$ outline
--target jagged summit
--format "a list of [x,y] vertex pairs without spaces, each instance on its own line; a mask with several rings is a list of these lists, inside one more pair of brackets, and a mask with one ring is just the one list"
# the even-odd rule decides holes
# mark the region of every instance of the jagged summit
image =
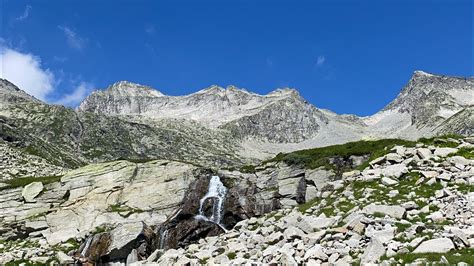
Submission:
[[432,77],[436,75],[429,73],[428,73],[424,71],[420,70],[415,70],[413,75],[415,76],[419,76]]
[[161,93],[161,92],[157,90],[152,88],[152,87],[126,81],[120,81],[115,83],[108,87],[106,91],[108,91],[111,93],[117,93],[123,95],[132,96],[151,96],[160,97],[165,95]]
[[[440,129],[440,125],[443,125],[444,121],[456,114],[474,105],[474,79],[430,74],[422,71],[415,71],[413,75],[406,85],[395,99],[383,109],[374,115],[363,119],[371,128],[373,134],[380,136],[391,134],[396,137],[402,137],[415,139],[422,136],[433,134],[433,129],[436,128],[441,131],[449,131],[449,129]],[[474,123],[474,118],[468,116],[463,127],[472,127]]]

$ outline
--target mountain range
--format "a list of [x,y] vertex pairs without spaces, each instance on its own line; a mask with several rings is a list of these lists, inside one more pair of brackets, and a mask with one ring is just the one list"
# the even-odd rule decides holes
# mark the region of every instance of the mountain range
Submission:
[[159,158],[184,161],[206,166],[227,167],[257,162],[271,157],[278,153],[361,140],[388,138],[416,139],[441,134],[453,133],[465,135],[474,135],[474,78],[455,77],[436,75],[416,70],[412,77],[394,100],[379,112],[367,117],[337,114],[328,110],[317,108],[302,97],[297,90],[288,88],[278,89],[266,95],[261,95],[232,86],[224,88],[214,85],[192,94],[181,96],[169,96],[150,87],[124,81],[117,82],[106,89],[95,91],[80,103],[76,109],[46,103],[34,98],[7,80],[0,80],[0,137],[3,141],[2,145],[43,158],[53,165],[72,168],[92,162],[105,161],[120,159],[143,160]]

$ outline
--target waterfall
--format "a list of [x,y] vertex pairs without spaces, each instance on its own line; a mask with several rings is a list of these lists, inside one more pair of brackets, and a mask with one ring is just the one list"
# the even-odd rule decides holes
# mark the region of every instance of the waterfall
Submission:
[[[208,191],[204,197],[200,201],[199,213],[196,217],[197,219],[201,219],[215,223],[221,227],[225,230],[221,223],[222,218],[223,214],[223,207],[225,196],[227,192],[227,189],[221,181],[219,176],[212,176],[209,183]],[[213,201],[212,212],[210,217],[207,217],[204,211],[204,205],[207,199],[212,199]]]
[[160,238],[159,249],[164,249],[165,245],[166,237],[167,237],[168,229],[167,229],[164,227],[160,229]]
[[86,243],[80,255],[82,256],[80,257],[85,257],[87,253],[88,250],[93,238],[93,234],[92,236],[89,236],[86,241]]

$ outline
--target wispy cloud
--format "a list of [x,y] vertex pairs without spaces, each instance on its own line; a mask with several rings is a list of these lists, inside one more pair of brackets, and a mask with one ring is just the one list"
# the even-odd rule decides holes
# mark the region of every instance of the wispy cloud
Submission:
[[79,36],[75,31],[70,28],[66,26],[58,26],[59,29],[62,30],[66,37],[69,46],[77,50],[81,50],[85,47],[87,40]]
[[42,67],[40,58],[28,53],[23,53],[6,47],[0,46],[0,77],[4,78],[12,82],[25,91],[39,99],[44,100],[48,94],[52,92],[56,83],[54,75],[49,69],[45,69]]
[[152,25],[149,25],[145,26],[145,33],[146,33],[151,36],[155,34],[155,27]]
[[60,99],[54,103],[71,106],[75,106],[79,104],[83,99],[93,91],[94,85],[90,83],[82,81],[77,85],[71,93],[63,95]]
[[270,68],[274,66],[274,61],[271,57],[267,57],[266,60],[266,66]]
[[31,5],[27,5],[25,8],[25,9],[22,14],[23,15],[18,16],[13,20],[17,22],[22,21],[28,18],[30,14],[32,7]]
[[320,55],[320,57],[319,55],[316,61],[316,66],[320,67],[323,66],[326,60],[325,56],[324,55]]

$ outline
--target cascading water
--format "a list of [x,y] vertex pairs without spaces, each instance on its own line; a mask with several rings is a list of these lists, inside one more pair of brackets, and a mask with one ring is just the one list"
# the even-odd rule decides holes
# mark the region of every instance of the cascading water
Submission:
[[[209,183],[208,191],[204,197],[200,201],[199,213],[196,217],[197,219],[201,219],[212,222],[216,224],[225,229],[221,223],[223,211],[223,207],[224,201],[227,191],[227,189],[221,181],[219,176],[212,176]],[[204,205],[207,199],[213,199],[212,211],[211,216],[208,218],[204,212]]]
[[159,249],[164,249],[165,247],[165,243],[168,232],[168,229],[167,229],[163,227],[160,231],[160,236]]
[[87,239],[86,243],[80,255],[82,256],[80,257],[85,257],[87,254],[87,252],[89,248],[93,238],[93,236],[89,236]]

